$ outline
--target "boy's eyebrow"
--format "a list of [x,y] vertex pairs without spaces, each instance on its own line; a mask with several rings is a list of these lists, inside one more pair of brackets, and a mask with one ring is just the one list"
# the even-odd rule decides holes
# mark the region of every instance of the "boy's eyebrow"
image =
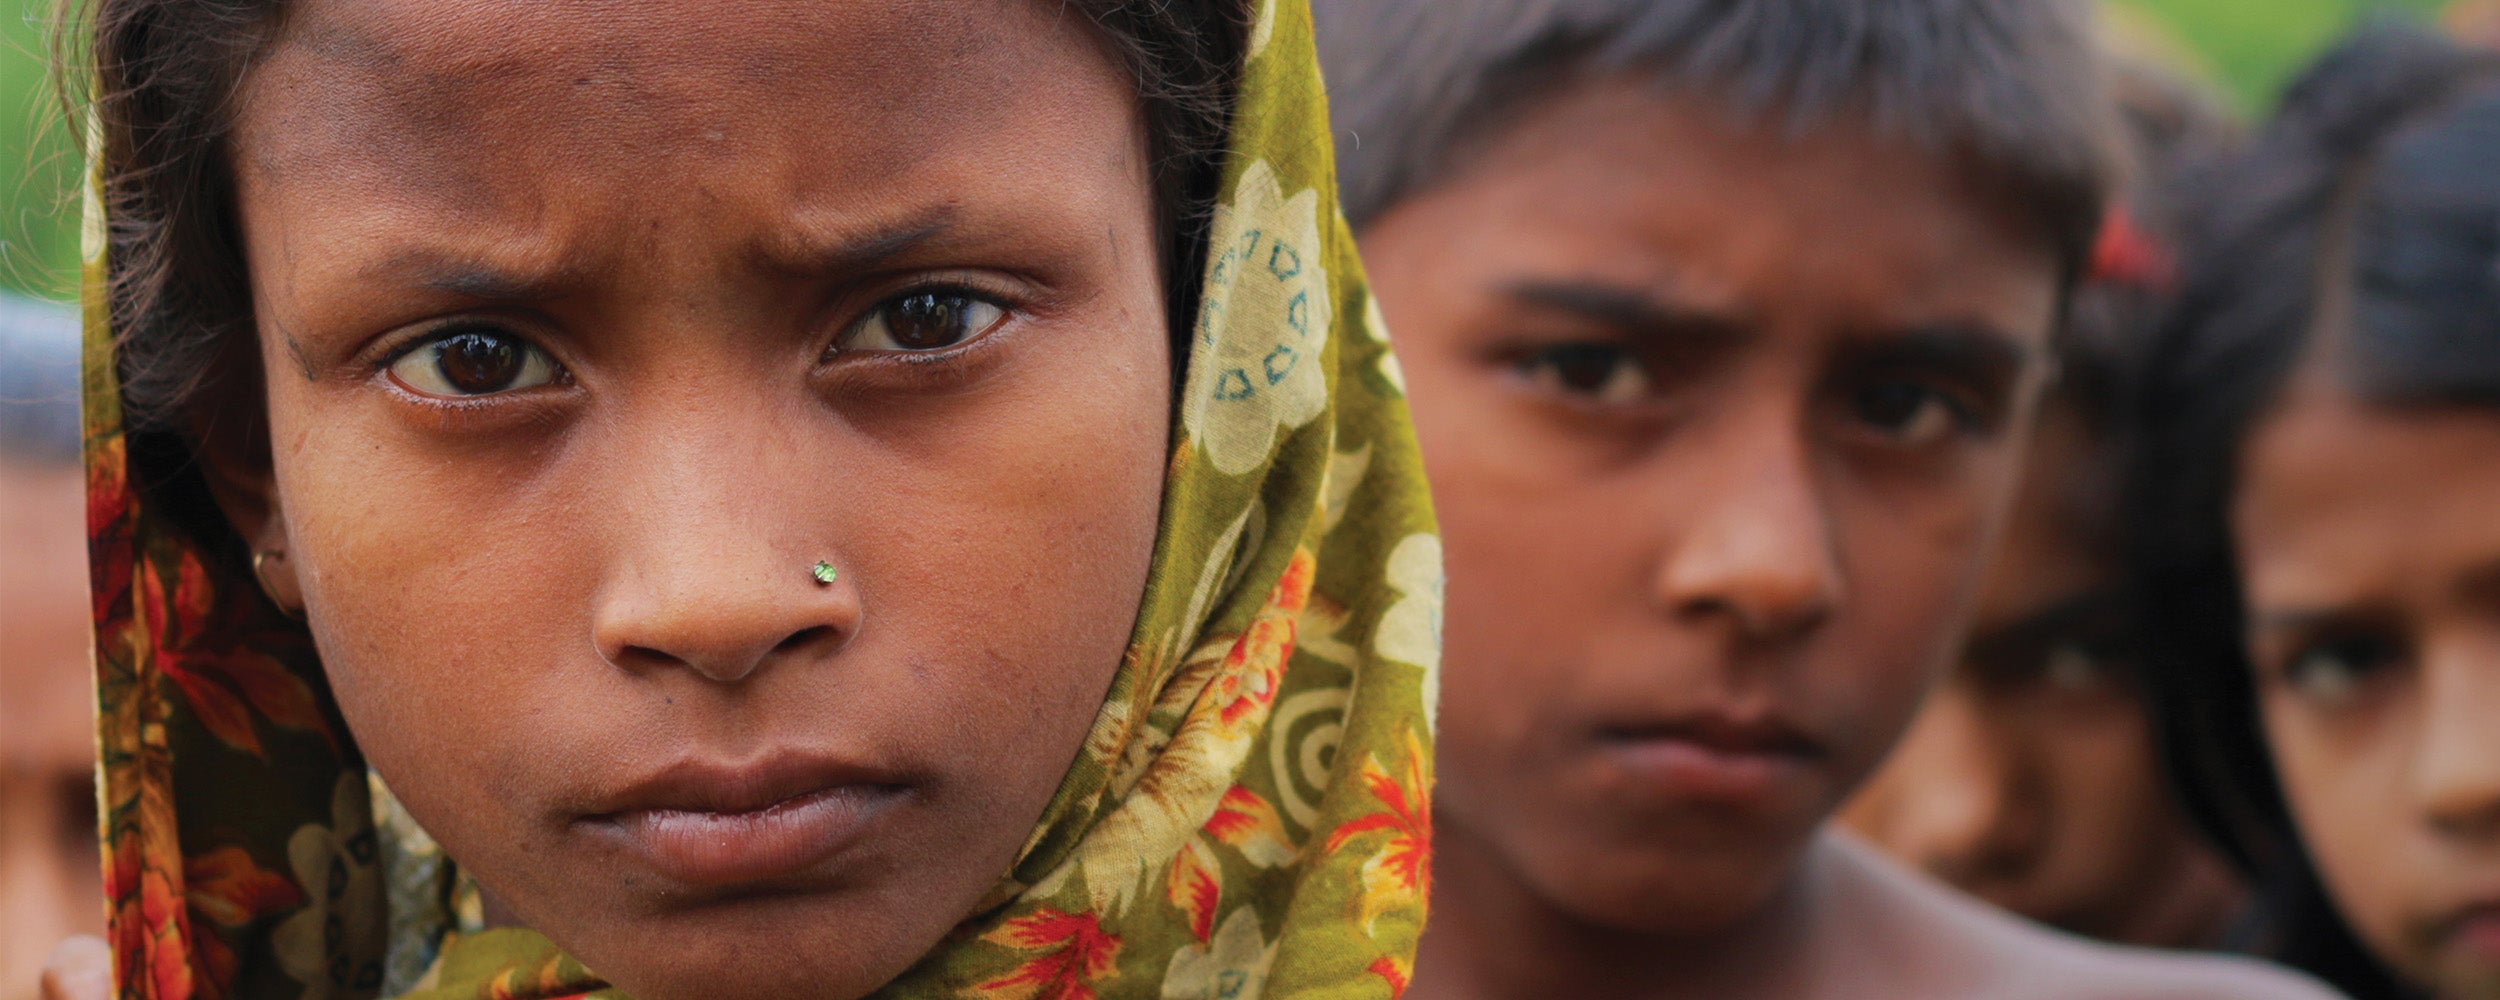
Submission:
[[1594,282],[1523,279],[1504,286],[1504,292],[1512,299],[1528,305],[1570,313],[1632,334],[1673,337],[1680,340],[1708,342],[1714,346],[1743,339],[1749,330],[1741,318],[1731,314],[1681,305],[1633,288]]
[[2050,364],[2046,352],[1992,326],[1980,323],[1947,322],[1916,325],[1875,338],[1858,339],[1847,349],[1852,361],[1862,364],[1923,367],[1952,372],[1975,381],[1990,383],[2007,383],[2027,369]]

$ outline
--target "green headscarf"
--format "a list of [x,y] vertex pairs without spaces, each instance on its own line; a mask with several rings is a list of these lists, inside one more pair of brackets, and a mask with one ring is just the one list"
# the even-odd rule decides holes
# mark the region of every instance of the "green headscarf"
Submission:
[[[1337,204],[1325,111],[1305,0],[1259,0],[1248,38],[1148,586],[1131,644],[1085,745],[993,900],[880,996],[993,998],[1395,996],[1408,976],[1428,889],[1430,734],[1440,615],[1441,559],[1395,365]],[[100,245],[101,213],[90,205],[86,366],[87,452],[99,702],[101,830],[119,991],[123,997],[367,997],[412,986],[420,997],[552,997],[616,992],[532,931],[478,929],[464,880],[368,775],[331,699],[308,634],[258,598],[253,580],[215,560],[130,487]]]

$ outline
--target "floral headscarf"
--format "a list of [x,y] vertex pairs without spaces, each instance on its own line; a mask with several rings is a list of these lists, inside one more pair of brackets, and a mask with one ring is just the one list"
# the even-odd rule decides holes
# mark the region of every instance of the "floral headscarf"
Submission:
[[[1323,100],[1305,0],[1260,0],[1249,34],[1147,590],[1131,644],[1085,745],[990,904],[879,996],[1074,1000],[1097,997],[1394,997],[1407,981],[1428,887],[1431,704],[1438,662],[1441,560],[1395,366],[1338,207]],[[476,928],[473,889],[367,773],[330,697],[308,633],[260,600],[254,582],[181,532],[131,486],[100,250],[90,249],[86,392],[89,517],[98,671],[101,823],[117,979],[122,997],[555,997],[616,992],[532,931]],[[102,219],[91,204],[91,249]]]

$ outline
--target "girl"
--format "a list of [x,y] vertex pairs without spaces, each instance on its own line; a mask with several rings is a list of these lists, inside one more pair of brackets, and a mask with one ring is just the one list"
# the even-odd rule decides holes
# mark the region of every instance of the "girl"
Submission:
[[100,0],[93,21],[104,240],[90,267],[88,442],[105,839],[116,975],[124,996],[1231,996],[1399,986],[1423,911],[1429,675],[1437,660],[1438,553],[1394,373],[1335,206],[1307,15],[1298,2],[514,4],[398,0]]
[[2500,488],[2500,220],[2500,61],[2421,35],[2385,28],[2352,40],[2293,89],[2279,118],[2244,157],[2206,178],[2183,300],[2149,402],[2140,549],[2155,658],[2147,676],[2169,739],[2170,765],[2195,814],[2264,888],[2277,953],[2364,998],[2429,994],[2453,1000],[2500,997],[2500,684],[2500,522],[2491,517]]

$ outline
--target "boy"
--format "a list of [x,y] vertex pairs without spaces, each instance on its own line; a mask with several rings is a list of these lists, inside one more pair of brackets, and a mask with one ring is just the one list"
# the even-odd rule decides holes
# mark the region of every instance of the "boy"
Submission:
[[1450,577],[1435,897],[1415,997],[2318,996],[2314,986],[2245,963],[2114,951],[2022,925],[1890,865],[1825,824],[1903,731],[1960,637],[1983,562],[2009,504],[2034,406],[2051,373],[2050,328],[2098,230],[2104,124],[2082,11],[2043,2],[1564,0],[1530,5],[1348,0],[1321,6],[1320,34],[1339,135],[1344,197],[1405,367],[1443,524]]

